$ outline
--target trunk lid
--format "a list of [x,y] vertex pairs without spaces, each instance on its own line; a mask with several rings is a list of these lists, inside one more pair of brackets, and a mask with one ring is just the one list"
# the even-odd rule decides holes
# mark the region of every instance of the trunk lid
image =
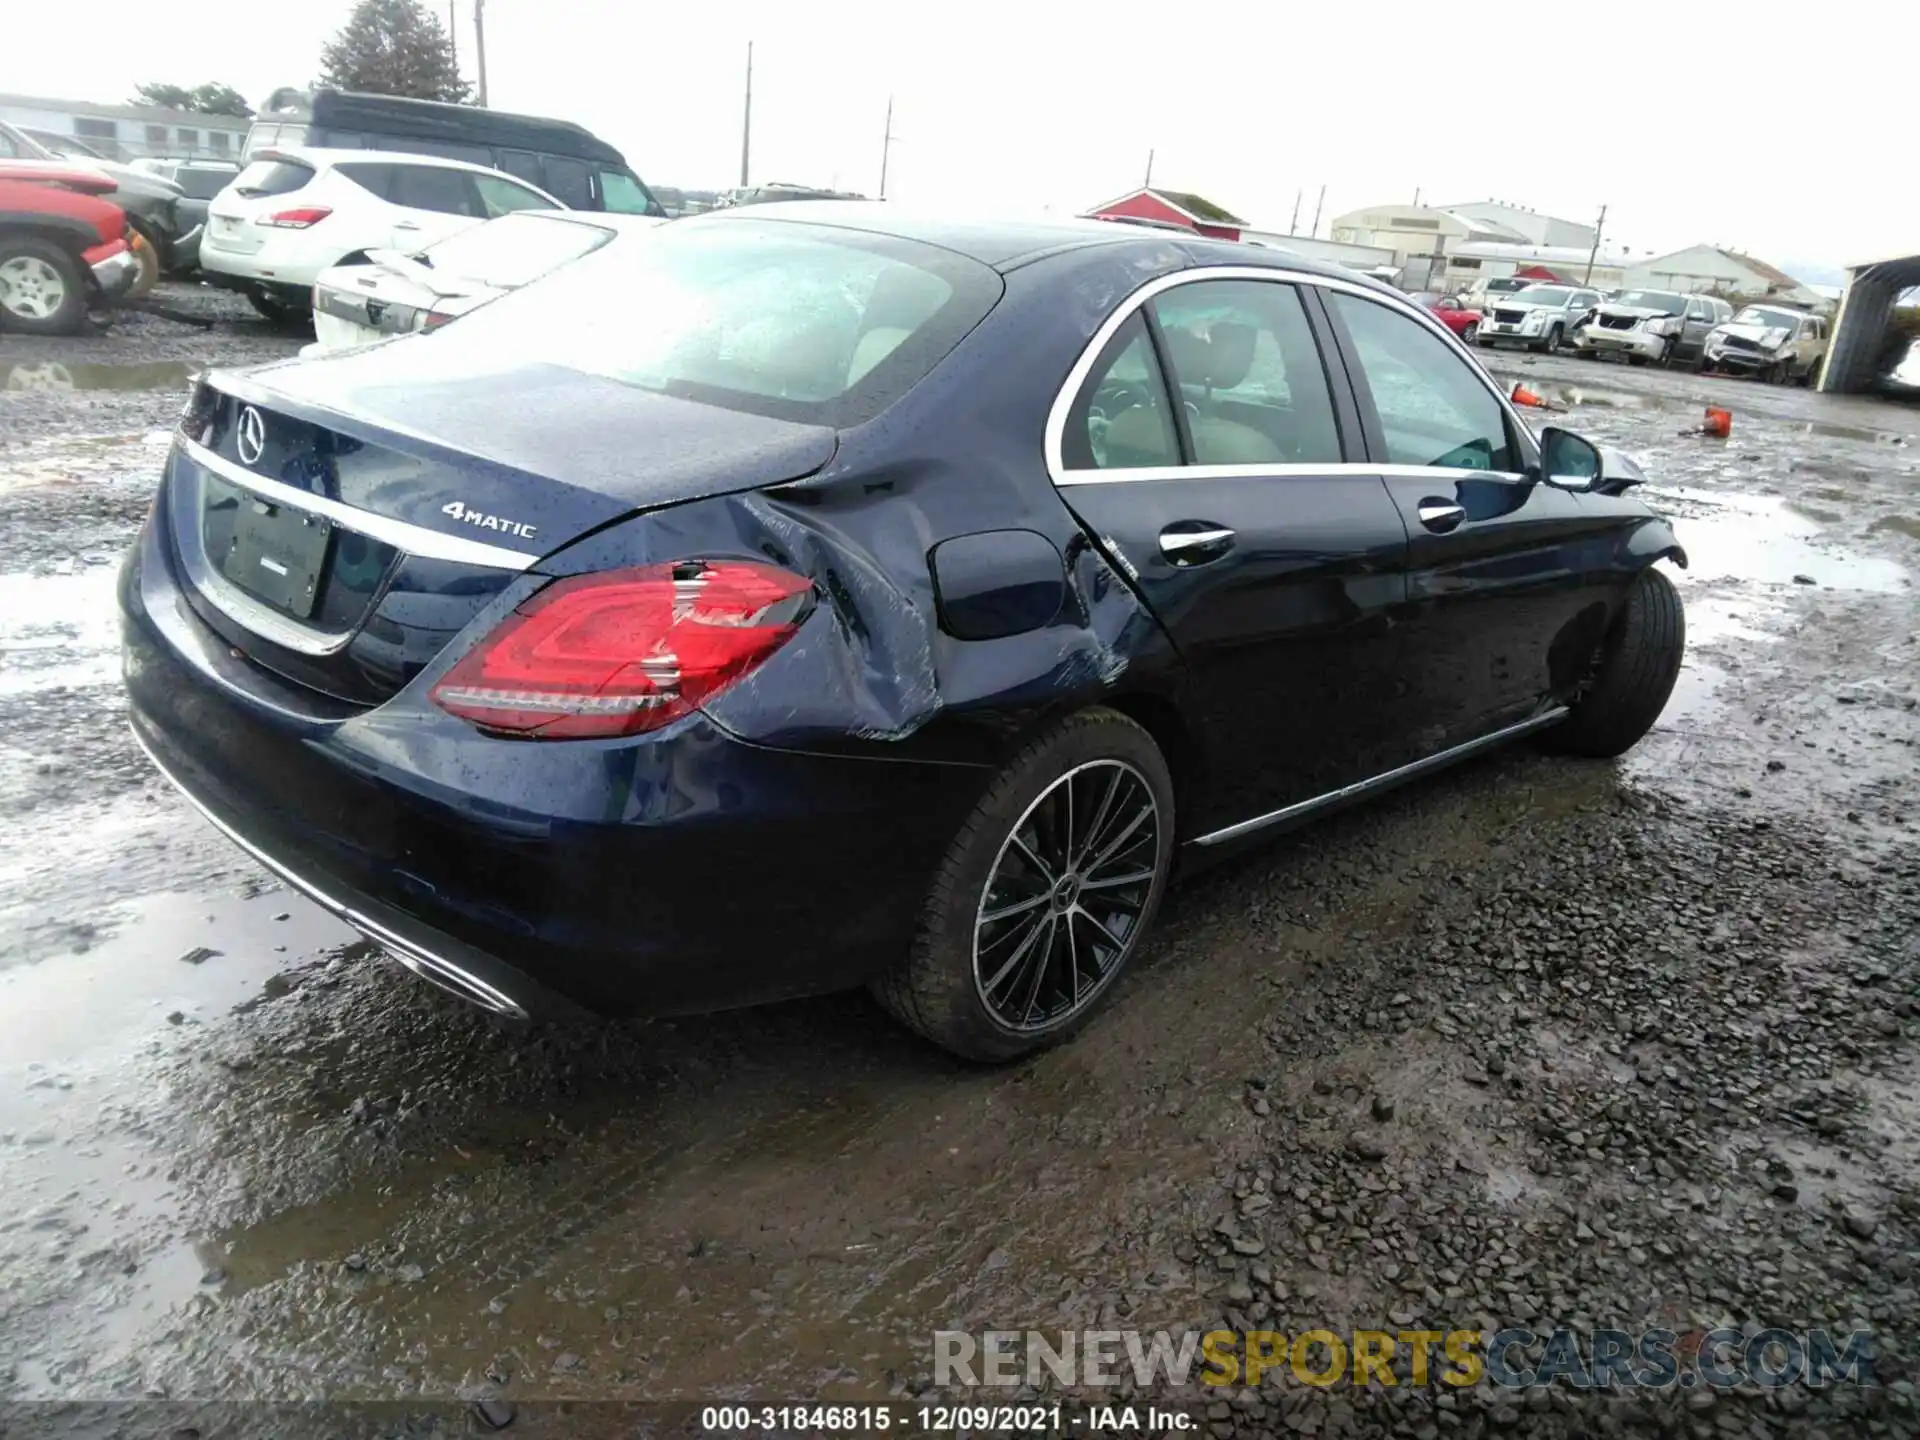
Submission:
[[409,681],[482,609],[548,552],[638,510],[795,480],[821,467],[834,452],[834,431],[675,399],[550,365],[438,377],[418,351],[442,340],[433,335],[240,374],[215,373],[197,391],[169,465],[164,508],[173,549],[197,614],[237,649],[283,677],[353,703],[377,704]]

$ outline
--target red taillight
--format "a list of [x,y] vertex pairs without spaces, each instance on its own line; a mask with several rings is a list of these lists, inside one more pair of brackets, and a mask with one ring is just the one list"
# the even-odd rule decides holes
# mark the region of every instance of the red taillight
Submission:
[[430,310],[423,319],[422,326],[423,331],[430,331],[438,328],[452,321],[456,316],[443,312]]
[[440,708],[491,731],[541,739],[604,738],[643,733],[672,723],[761,663],[793,635],[811,606],[812,584],[802,577],[764,563],[726,559],[648,566],[558,580],[525,602],[434,685],[431,697]]
[[275,228],[305,229],[315,224],[332,214],[329,207],[302,207],[282,211],[257,218],[255,224]]

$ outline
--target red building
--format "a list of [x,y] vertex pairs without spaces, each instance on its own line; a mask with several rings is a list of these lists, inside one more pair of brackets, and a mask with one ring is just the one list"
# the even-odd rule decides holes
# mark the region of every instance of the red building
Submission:
[[1090,217],[1157,222],[1195,231],[1209,237],[1238,241],[1248,222],[1196,194],[1146,186],[1088,211]]

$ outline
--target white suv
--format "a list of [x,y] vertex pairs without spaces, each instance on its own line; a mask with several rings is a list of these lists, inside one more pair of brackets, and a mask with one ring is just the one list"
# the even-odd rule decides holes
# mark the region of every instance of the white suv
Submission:
[[211,203],[198,261],[210,283],[245,292],[260,312],[276,320],[304,315],[311,306],[311,286],[321,271],[371,249],[395,249],[411,254],[462,230],[518,209],[567,209],[551,195],[501,172],[451,159],[393,152],[289,148],[261,152]]

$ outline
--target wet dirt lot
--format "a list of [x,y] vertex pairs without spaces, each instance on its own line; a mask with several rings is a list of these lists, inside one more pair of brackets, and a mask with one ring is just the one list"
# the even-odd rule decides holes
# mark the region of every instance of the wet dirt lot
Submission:
[[[0,1426],[80,1433],[102,1415],[53,1403],[148,1398],[210,1434],[229,1400],[333,1398],[412,1401],[405,1433],[503,1422],[532,1434],[554,1400],[895,1398],[929,1392],[933,1329],[1480,1327],[1533,1323],[1871,1329],[1879,1388],[1595,1398],[1576,1392],[1277,1386],[1183,1397],[1214,1433],[1914,1433],[1920,1273],[1920,410],[1572,360],[1493,355],[1494,369],[1571,408],[1560,422],[1639,456],[1687,548],[1688,670],[1656,732],[1618,766],[1505,753],[1299,834],[1175,891],[1155,942],[1107,1011],[1072,1047],[1000,1072],[959,1068],[895,1031],[862,996],[672,1023],[527,1029],[484,1017],[418,984],[252,865],[152,777],[126,733],[117,686],[112,570],[143,513],[190,372],[289,353],[297,344],[213,295],[186,294],[223,320],[211,333],[140,319],[101,340],[0,343],[0,1344]],[[1729,441],[1680,436],[1710,400],[1736,411]]]

